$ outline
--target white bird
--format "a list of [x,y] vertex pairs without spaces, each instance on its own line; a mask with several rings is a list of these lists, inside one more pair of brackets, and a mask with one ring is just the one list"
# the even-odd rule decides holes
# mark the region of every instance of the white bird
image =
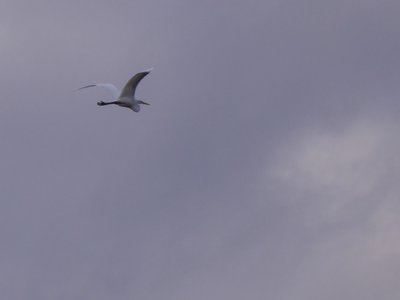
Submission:
[[113,104],[132,109],[133,111],[138,112],[140,111],[140,104],[149,105],[151,104],[135,98],[135,92],[138,85],[141,80],[153,70],[152,68],[136,74],[127,82],[122,90],[122,92],[112,84],[108,83],[104,83],[94,84],[82,87],[77,90],[79,90],[87,88],[99,86],[107,89],[111,93],[114,98],[112,102],[107,102],[101,101],[96,104],[101,106]]

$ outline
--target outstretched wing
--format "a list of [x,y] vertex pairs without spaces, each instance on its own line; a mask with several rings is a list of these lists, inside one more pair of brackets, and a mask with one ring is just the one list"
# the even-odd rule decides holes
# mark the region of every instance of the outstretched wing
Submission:
[[145,71],[138,73],[131,78],[126,84],[123,89],[120,97],[125,97],[134,98],[136,88],[141,80],[153,70],[153,68],[152,68]]
[[94,84],[82,87],[77,90],[79,90],[92,87],[96,87],[96,86],[105,88],[106,89],[111,93],[114,98],[114,100],[118,99],[121,93],[118,88],[116,88],[113,84],[107,83],[101,83],[99,84]]

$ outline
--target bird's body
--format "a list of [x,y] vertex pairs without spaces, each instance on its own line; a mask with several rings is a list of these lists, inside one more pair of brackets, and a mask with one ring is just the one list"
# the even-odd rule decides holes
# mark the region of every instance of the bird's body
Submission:
[[138,73],[131,78],[125,85],[121,92],[113,85],[109,83],[105,83],[95,84],[90,85],[79,88],[78,90],[97,86],[105,88],[111,92],[114,98],[114,100],[110,102],[101,101],[97,103],[100,106],[102,106],[114,104],[123,107],[129,108],[136,112],[140,111],[140,104],[149,105],[151,104],[135,98],[135,92],[138,85],[141,80],[153,70],[151,69],[145,71]]

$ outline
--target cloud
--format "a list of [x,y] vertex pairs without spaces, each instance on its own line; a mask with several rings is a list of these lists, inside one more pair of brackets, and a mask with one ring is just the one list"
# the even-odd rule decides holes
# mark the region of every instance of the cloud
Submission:
[[376,118],[372,119],[366,116],[362,116],[350,121],[340,129],[318,128],[309,128],[305,129],[290,141],[284,141],[278,153],[274,158],[274,162],[268,172],[267,177],[275,183],[276,188],[282,188],[283,193],[293,194],[288,198],[296,202],[300,201],[321,203],[325,207],[324,210],[334,218],[336,213],[357,201],[365,201],[373,196],[376,191],[386,186],[387,179],[394,171],[394,164],[398,163],[397,152],[400,148],[400,144],[395,138],[400,126],[391,118],[382,121]]
[[[245,299],[363,299],[397,299],[398,257],[398,215],[399,123],[394,113],[399,107],[398,71],[400,67],[398,56],[399,3],[391,0],[287,1],[160,1],[78,1],[62,2],[5,0],[1,21],[8,43],[1,45],[2,84],[0,108],[1,167],[0,236],[1,291],[4,299]],[[137,97],[149,100],[153,106],[137,115],[119,108],[99,109],[95,103],[109,96],[96,89],[88,93],[73,93],[74,88],[95,82],[111,82],[121,87],[131,75],[150,66],[157,68],[140,86]]]
[[398,169],[400,146],[397,136],[400,128],[400,123],[392,114],[378,115],[362,113],[340,128],[334,130],[322,127],[302,129],[296,137],[282,143],[267,173],[264,192],[267,199],[275,197],[297,223],[301,235],[310,238],[309,250],[303,256],[294,276],[295,285],[287,293],[293,297],[297,294],[297,299],[337,299],[341,297],[357,299],[375,299],[380,295],[387,299],[393,299],[397,297],[394,278],[398,277],[399,266],[398,255],[400,247],[396,234],[400,229],[398,196],[400,192],[398,184],[400,177]]

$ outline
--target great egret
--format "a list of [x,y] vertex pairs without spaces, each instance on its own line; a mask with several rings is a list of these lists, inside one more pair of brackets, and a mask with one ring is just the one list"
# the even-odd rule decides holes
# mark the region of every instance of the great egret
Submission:
[[140,104],[149,105],[151,104],[135,98],[135,91],[140,81],[154,69],[152,68],[141,72],[140,72],[133,76],[125,85],[121,93],[113,84],[107,83],[94,84],[82,87],[77,90],[93,87],[97,87],[96,86],[105,88],[111,93],[114,98],[114,101],[108,102],[101,101],[96,104],[101,106],[113,104],[132,109],[133,111],[138,112],[140,111]]

